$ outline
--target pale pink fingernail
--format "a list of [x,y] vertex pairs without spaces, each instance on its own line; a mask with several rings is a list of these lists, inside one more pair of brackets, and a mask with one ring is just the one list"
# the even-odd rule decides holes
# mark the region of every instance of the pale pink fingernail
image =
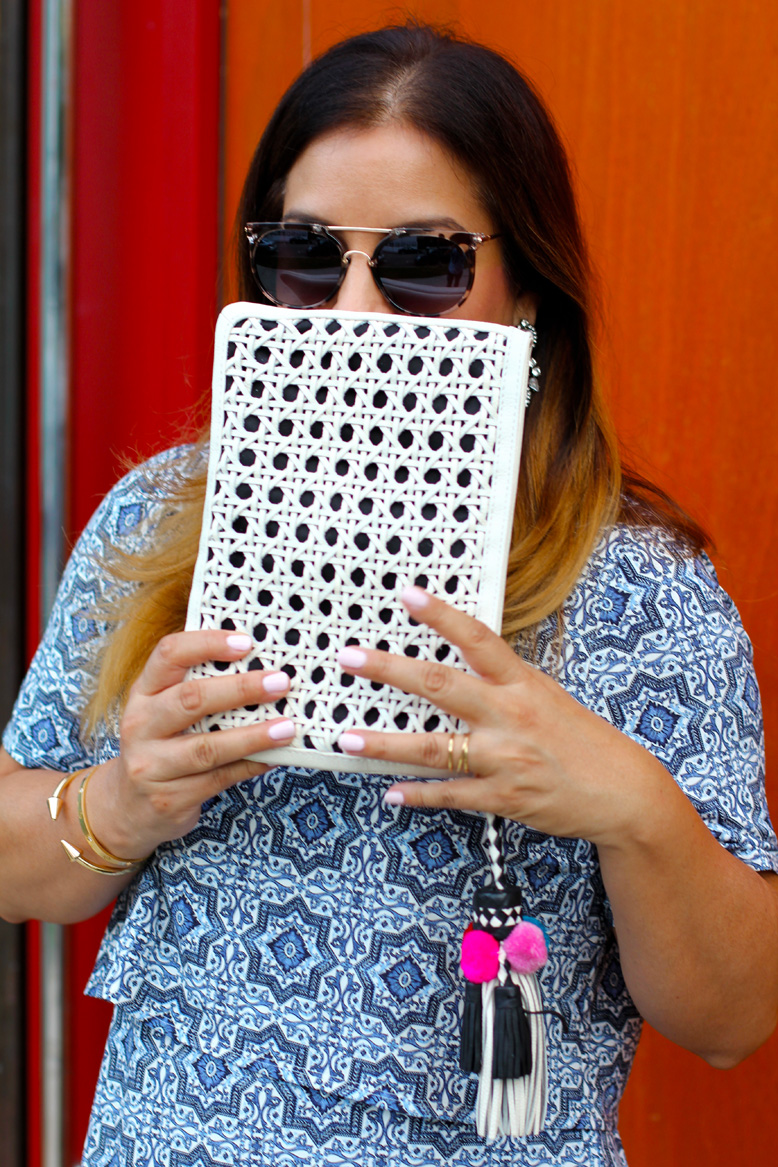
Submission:
[[275,723],[268,728],[268,736],[273,740],[281,740],[293,738],[295,731],[294,723],[290,720],[286,720]]
[[402,590],[401,597],[406,606],[412,609],[418,610],[424,608],[429,603],[429,595],[422,589],[416,586],[408,586]]
[[253,641],[249,635],[237,633],[227,637],[227,643],[228,647],[235,650],[246,651],[252,646]]
[[365,746],[365,741],[360,735],[350,732],[345,732],[338,738],[338,744],[343,751],[347,753],[358,753],[364,750]]
[[367,654],[363,651],[353,646],[340,648],[337,658],[339,663],[345,667],[350,668],[362,668],[367,662]]
[[403,805],[405,801],[404,793],[400,790],[389,790],[384,794],[383,799],[384,803],[391,806],[396,806]]
[[289,685],[289,678],[285,672],[275,672],[266,676],[263,681],[263,688],[270,693],[280,693],[286,691]]

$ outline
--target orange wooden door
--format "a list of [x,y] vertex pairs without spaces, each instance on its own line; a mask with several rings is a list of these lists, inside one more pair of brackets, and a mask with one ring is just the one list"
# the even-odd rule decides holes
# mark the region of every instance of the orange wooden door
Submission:
[[[778,511],[778,484],[773,470],[778,443],[778,412],[772,407],[778,354],[778,296],[771,294],[777,268],[778,142],[778,6],[767,0],[561,0],[420,0],[406,9],[421,19],[450,23],[510,56],[532,78],[557,120],[574,162],[582,211],[605,290],[607,332],[602,341],[602,369],[622,436],[635,461],[709,527],[718,545],[717,565],[753,640],[765,707],[769,766],[778,732],[778,556],[770,533]],[[622,1129],[631,1167],[745,1167],[774,1161],[778,1142],[778,1037],[737,1070],[723,1075],[649,1031],[644,1036],[622,1110]],[[282,5],[271,0],[230,0],[226,33],[225,154],[226,223],[230,225],[248,159],[275,102],[305,62],[338,38],[397,19],[398,8],[372,0],[306,0]]]

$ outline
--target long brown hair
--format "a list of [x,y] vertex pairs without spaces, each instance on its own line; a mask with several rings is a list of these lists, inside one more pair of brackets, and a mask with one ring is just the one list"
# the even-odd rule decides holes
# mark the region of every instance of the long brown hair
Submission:
[[[328,50],[302,73],[280,101],[256,150],[246,180],[236,222],[235,242],[240,298],[262,302],[240,233],[243,222],[281,219],[286,175],[305,149],[318,137],[344,127],[367,128],[393,121],[408,123],[439,143],[468,170],[502,240],[505,266],[515,291],[536,296],[542,390],[529,404],[506,590],[503,634],[510,638],[562,607],[604,528],[616,521],[665,527],[693,552],[706,544],[706,536],[696,524],[651,484],[621,468],[616,442],[593,368],[592,333],[596,309],[591,271],[579,221],[566,155],[548,112],[526,79],[500,54],[440,29],[412,23],[352,37]],[[97,695],[91,706],[91,724],[127,689],[161,636],[182,627],[194,563],[204,487],[203,471],[187,477],[149,552],[137,557],[117,556],[111,569],[139,585],[113,615],[116,627],[105,653]]]

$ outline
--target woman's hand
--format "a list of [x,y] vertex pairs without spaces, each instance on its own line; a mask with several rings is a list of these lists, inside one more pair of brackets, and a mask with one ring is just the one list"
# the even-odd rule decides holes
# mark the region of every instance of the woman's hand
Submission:
[[120,724],[120,756],[100,768],[106,772],[89,786],[89,815],[95,836],[118,857],[146,856],[161,842],[180,837],[195,828],[203,802],[233,785],[268,770],[268,766],[249,760],[247,756],[290,742],[294,734],[294,723],[282,717],[214,733],[185,733],[205,715],[249,705],[277,702],[286,692],[290,681],[284,672],[248,671],[205,679],[185,679],[188,669],[207,660],[235,661],[245,656],[253,644],[249,635],[210,630],[175,633],[160,641],[131,690]]
[[[675,785],[662,766],[646,751],[575,700],[548,676],[521,660],[502,639],[481,623],[417,588],[408,588],[402,595],[409,612],[456,645],[477,676],[441,664],[352,647],[342,650],[338,660],[346,671],[420,695],[444,711],[465,721],[469,728],[468,769],[473,776],[438,782],[405,782],[392,787],[385,796],[388,803],[488,812],[512,818],[548,834],[586,838],[601,845],[622,838],[639,818],[644,799],[660,797],[663,784]],[[446,770],[449,756],[449,734],[389,734],[353,727],[338,742],[345,752]],[[464,740],[457,735],[453,757],[456,763]]]
[[[470,726],[468,761],[473,776],[438,782],[404,782],[389,788],[388,803],[489,812],[516,819],[547,834],[586,838],[597,845],[603,879],[613,912],[625,980],[640,1013],[665,1035],[720,1067],[735,1065],[774,1030],[778,1000],[778,876],[761,876],[725,850],[713,837],[681,790],[656,758],[574,700],[550,678],[521,661],[503,641],[483,625],[414,587],[402,595],[413,618],[426,623],[459,648],[478,677],[438,664],[349,647],[339,654],[345,670],[422,696]],[[346,752],[447,769],[449,736],[441,734],[386,734],[350,728],[339,741]],[[463,738],[455,738],[454,761],[461,753]]]
[[[245,757],[293,740],[294,726],[287,718],[273,718],[259,724],[212,733],[186,733],[204,715],[248,705],[274,703],[288,690],[287,674],[252,671],[187,681],[188,668],[208,660],[237,661],[246,655],[253,641],[246,635],[215,630],[177,633],[161,640],[132,689],[120,725],[121,756],[99,766],[88,787],[88,814],[94,836],[115,856],[135,859],[149,855],[158,844],[191,832],[200,817],[202,803],[230,786],[269,768]],[[68,861],[59,840],[65,836],[91,861],[101,867],[104,859],[90,850],[79,827],[76,805],[78,781],[68,785],[56,824],[51,823],[46,802],[63,775],[48,769],[25,769],[0,748],[0,917],[13,922],[41,919],[65,924],[87,919],[106,906],[133,877],[132,870],[110,879]]]

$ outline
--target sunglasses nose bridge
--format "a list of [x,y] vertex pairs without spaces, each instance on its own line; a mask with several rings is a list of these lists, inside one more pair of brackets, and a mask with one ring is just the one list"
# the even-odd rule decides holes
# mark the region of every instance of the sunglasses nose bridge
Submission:
[[343,253],[341,262],[345,266],[349,265],[352,255],[361,255],[365,257],[368,262],[368,266],[372,267],[374,264],[373,260],[370,254],[358,249],[349,249]]

